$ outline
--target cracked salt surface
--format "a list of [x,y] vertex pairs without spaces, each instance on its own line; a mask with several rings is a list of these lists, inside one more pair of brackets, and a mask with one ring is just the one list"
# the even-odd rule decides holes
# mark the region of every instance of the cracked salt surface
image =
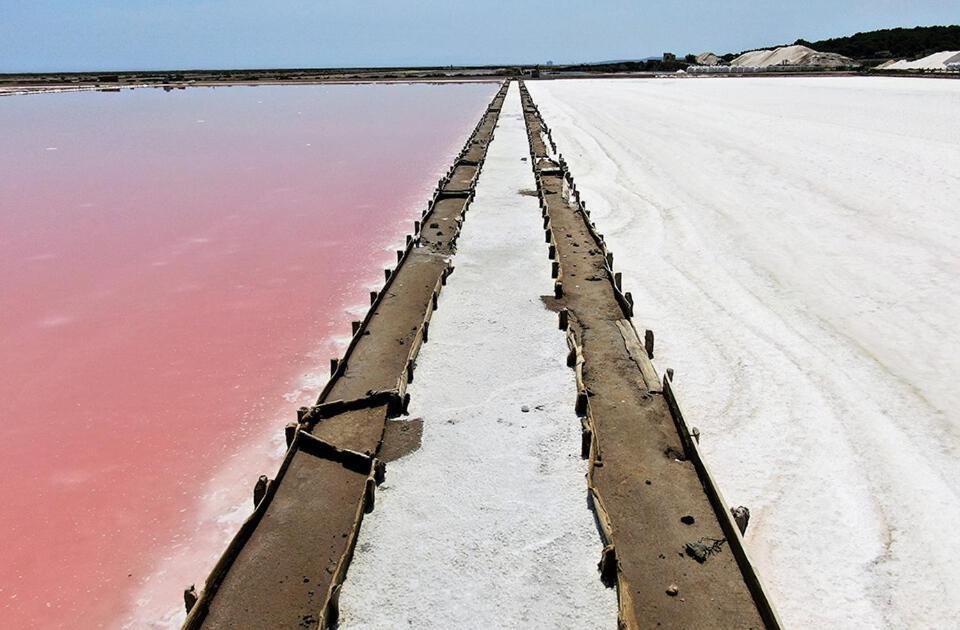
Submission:
[[780,78],[739,80],[577,81],[530,82],[529,88],[558,144],[635,300],[637,324],[656,330],[658,367],[674,366],[689,420],[703,431],[701,445],[729,503],[749,505],[753,517],[745,539],[787,627],[954,627],[960,617],[960,541],[944,529],[960,521],[960,388],[960,337],[955,324],[960,318],[960,221],[955,202],[960,198],[960,127],[950,123],[960,109],[960,82],[887,78]]
[[587,504],[586,463],[579,459],[580,425],[574,413],[575,385],[572,372],[565,366],[566,345],[555,314],[546,310],[539,296],[553,291],[537,199],[517,192],[534,187],[533,173],[518,159],[529,154],[517,88],[512,85],[453,259],[456,269],[441,296],[439,308],[431,321],[430,341],[421,352],[411,394],[411,417],[423,417],[422,448],[387,465],[387,480],[378,490],[376,510],[365,518],[340,600],[342,628],[394,628],[412,624],[419,628],[611,628],[616,626],[616,593],[602,586],[597,570],[602,545]]

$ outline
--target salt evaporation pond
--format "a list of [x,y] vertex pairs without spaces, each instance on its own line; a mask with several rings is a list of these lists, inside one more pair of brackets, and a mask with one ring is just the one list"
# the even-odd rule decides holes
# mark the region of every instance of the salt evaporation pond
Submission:
[[494,84],[432,85],[420,84],[192,89],[167,93],[157,90],[42,95],[0,98],[0,419],[0,474],[5,482],[1,516],[0,611],[4,627],[161,627],[179,624],[183,587],[202,580],[239,522],[249,513],[255,475],[274,473],[282,445],[282,425],[299,405],[313,399],[326,376],[325,367],[349,332],[349,311],[362,312],[369,288],[377,284],[428,195],[495,91]]
[[531,81],[530,89],[623,276],[623,288],[634,295],[637,322],[656,331],[656,366],[674,367],[688,420],[702,431],[700,443],[729,503],[752,509],[746,542],[787,628],[956,628],[960,619],[960,543],[951,530],[960,520],[960,391],[955,384],[960,373],[960,291],[960,215],[957,210],[960,193],[960,82],[932,79],[864,77],[760,77],[747,79]]

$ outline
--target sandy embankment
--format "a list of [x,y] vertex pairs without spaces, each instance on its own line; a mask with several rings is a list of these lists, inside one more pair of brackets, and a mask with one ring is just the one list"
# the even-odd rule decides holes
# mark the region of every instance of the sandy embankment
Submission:
[[954,383],[960,371],[960,293],[960,226],[954,206],[960,195],[960,129],[947,123],[960,107],[960,83],[906,79],[821,78],[736,81],[628,81],[532,82],[528,85],[624,275],[624,289],[634,294],[637,324],[656,330],[658,367],[674,367],[690,420],[703,431],[702,445],[728,501],[751,507],[753,517],[745,539],[787,627],[944,627],[960,617],[960,542],[944,532],[945,524],[960,522],[960,392]]
[[602,586],[596,568],[602,546],[586,502],[585,463],[579,459],[580,425],[573,409],[573,373],[565,366],[566,346],[554,314],[545,309],[539,296],[552,293],[552,286],[536,196],[519,194],[536,187],[525,159],[528,147],[515,84],[505,103],[458,246],[455,266],[430,327],[430,343],[422,349],[411,394],[411,418],[423,418],[421,449],[387,465],[387,481],[378,489],[377,508],[365,521],[341,597],[342,628],[392,628],[411,623],[418,627],[457,628],[530,627],[610,628],[616,626],[616,593]]

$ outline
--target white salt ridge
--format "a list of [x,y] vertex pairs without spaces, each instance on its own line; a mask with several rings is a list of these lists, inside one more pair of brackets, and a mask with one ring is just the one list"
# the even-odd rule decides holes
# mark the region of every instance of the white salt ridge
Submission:
[[656,365],[674,367],[690,421],[703,431],[702,445],[728,502],[750,506],[753,517],[745,539],[788,628],[954,628],[960,616],[960,541],[950,530],[960,519],[960,388],[955,387],[960,371],[960,291],[960,215],[955,208],[960,195],[960,126],[947,124],[960,108],[960,82],[893,78],[781,78],[734,81],[543,81],[528,84],[558,144],[636,302],[637,322],[657,332]]
[[579,458],[580,424],[574,412],[575,382],[565,363],[567,348],[555,314],[546,310],[539,296],[553,293],[537,198],[518,194],[536,187],[528,162],[521,161],[529,152],[516,85],[510,89],[458,246],[455,271],[444,290],[430,329],[430,342],[422,349],[411,390],[411,415],[424,419],[421,449],[387,465],[387,478],[378,490],[376,509],[365,518],[340,600],[342,628],[616,628],[616,593],[601,584],[596,565],[603,547],[586,501],[585,463]]
[[844,56],[832,53],[821,53],[805,46],[799,45],[793,45],[767,50],[750,51],[739,56],[730,62],[730,66],[741,67],[766,67],[780,65],[803,65],[827,67],[837,67],[854,65],[854,61]]
[[892,70],[948,70],[948,64],[954,64],[960,62],[960,51],[941,51],[913,61],[901,60],[888,64],[884,64],[883,69]]

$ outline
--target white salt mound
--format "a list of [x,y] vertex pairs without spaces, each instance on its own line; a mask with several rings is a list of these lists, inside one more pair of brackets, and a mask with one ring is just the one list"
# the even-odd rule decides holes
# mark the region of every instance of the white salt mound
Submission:
[[734,59],[730,65],[736,67],[765,67],[779,65],[798,65],[828,67],[832,68],[857,65],[852,59],[835,53],[821,53],[805,46],[799,45],[793,45],[767,50],[758,50],[745,53]]
[[901,60],[888,65],[884,65],[884,69],[891,70],[944,70],[948,69],[948,64],[954,64],[960,62],[960,51],[941,51],[913,61]]
[[697,65],[710,66],[715,66],[719,64],[721,60],[717,55],[711,52],[705,52],[696,56],[696,61]]

